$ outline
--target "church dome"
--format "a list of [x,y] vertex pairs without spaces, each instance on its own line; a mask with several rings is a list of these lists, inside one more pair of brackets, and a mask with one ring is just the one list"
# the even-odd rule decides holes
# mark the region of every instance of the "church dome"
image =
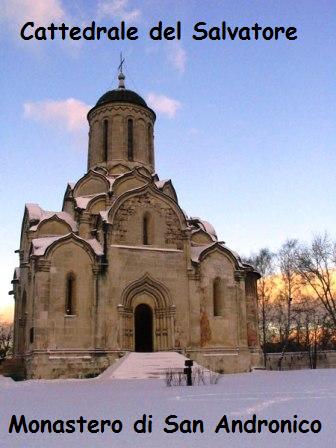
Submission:
[[96,104],[89,113],[94,110],[98,107],[103,106],[107,104],[114,103],[125,103],[132,104],[143,107],[150,111],[154,116],[155,120],[156,116],[155,112],[149,107],[144,99],[140,95],[133,91],[125,88],[124,82],[125,78],[124,73],[120,72],[118,77],[119,85],[117,89],[110,90],[103,94],[98,100]]
[[142,106],[148,108],[148,107],[144,99],[134,91],[126,89],[115,89],[106,92],[105,94],[100,97],[96,104],[96,107],[107,103],[116,102],[123,102],[130,103]]

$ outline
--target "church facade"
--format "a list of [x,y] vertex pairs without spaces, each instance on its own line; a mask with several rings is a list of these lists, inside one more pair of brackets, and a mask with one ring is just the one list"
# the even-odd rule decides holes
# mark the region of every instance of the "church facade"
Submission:
[[14,356],[23,363],[26,378],[86,377],[99,373],[129,351],[180,351],[205,366],[228,373],[248,371],[261,363],[258,330],[256,284],[259,274],[217,238],[214,228],[204,220],[188,217],[179,205],[176,193],[171,180],[160,180],[155,171],[154,154],[154,132],[155,114],[138,94],[125,88],[124,75],[119,73],[119,87],[105,93],[88,113],[89,131],[88,165],[86,174],[75,183],[67,185],[61,212],[46,211],[36,204],[25,204],[19,253],[20,265],[15,271],[12,283],[15,302],[14,333]]

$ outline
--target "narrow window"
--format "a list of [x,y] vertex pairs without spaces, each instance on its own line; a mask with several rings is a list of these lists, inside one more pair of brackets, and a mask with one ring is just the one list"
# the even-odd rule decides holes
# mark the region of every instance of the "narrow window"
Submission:
[[128,159],[129,161],[133,161],[133,121],[132,119],[128,119]]
[[146,213],[143,218],[143,245],[148,245],[149,243],[149,217],[147,213]]
[[27,300],[26,295],[26,291],[24,291],[23,294],[22,298],[21,311],[21,317],[23,318],[27,317],[25,316],[26,314],[26,306]]
[[30,343],[33,343],[34,341],[34,327],[31,327],[29,333],[29,339]]
[[153,148],[152,133],[152,129],[151,124],[148,124],[147,133],[148,152],[149,156],[149,161],[150,165],[153,165]]
[[74,315],[75,313],[74,306],[75,286],[75,279],[72,273],[67,276],[66,283],[66,300],[65,309],[66,315]]
[[216,316],[221,316],[222,301],[221,292],[221,282],[220,278],[217,277],[213,282],[213,315]]
[[103,122],[103,147],[104,161],[107,161],[108,159],[108,121],[106,118]]

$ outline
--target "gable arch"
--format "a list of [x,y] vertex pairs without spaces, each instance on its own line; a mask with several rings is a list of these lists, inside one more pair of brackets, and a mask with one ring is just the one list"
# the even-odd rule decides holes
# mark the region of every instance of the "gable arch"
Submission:
[[86,196],[94,194],[105,193],[109,191],[110,187],[109,182],[104,175],[95,171],[90,170],[87,174],[80,179],[76,184],[73,191],[73,196],[75,197],[82,196]]
[[115,196],[119,196],[128,191],[145,186],[149,181],[148,177],[145,176],[136,168],[120,176],[114,181],[113,188],[113,193]]
[[223,256],[225,256],[225,258],[229,260],[235,269],[242,269],[243,267],[238,257],[235,256],[232,251],[225,247],[217,243],[214,244],[210,246],[209,246],[202,251],[199,256],[199,262],[203,262],[206,258],[212,254],[217,253]]
[[151,195],[156,198],[162,201],[168,206],[175,212],[180,224],[181,230],[184,230],[187,226],[185,215],[181,209],[175,201],[164,193],[159,190],[151,184],[147,184],[142,187],[137,188],[131,191],[127,191],[118,197],[111,207],[108,213],[108,219],[111,224],[115,215],[118,210],[123,203],[124,202],[129,199],[146,194]]
[[138,188],[124,193],[116,199],[108,213],[108,221],[112,226],[112,233],[111,235],[113,244],[123,244],[135,246],[143,246],[143,218],[147,211],[151,217],[151,220],[153,232],[150,245],[154,247],[162,247],[172,248],[180,250],[183,248],[183,232],[186,227],[186,222],[184,214],[176,203],[169,197],[160,191],[153,185],[148,184],[143,187]]
[[77,229],[72,228],[71,225],[64,220],[60,218],[56,215],[54,215],[49,218],[40,221],[36,228],[36,232],[39,237],[44,236],[65,235]]
[[67,245],[73,244],[83,250],[84,250],[90,259],[91,262],[94,266],[96,263],[98,254],[95,253],[91,245],[83,239],[72,233],[58,239],[50,244],[47,248],[44,255],[45,255],[46,259],[50,259],[54,256],[55,251]]
[[89,201],[86,207],[86,212],[90,213],[91,214],[99,214],[100,211],[104,211],[106,208],[106,193],[103,193],[96,196]]

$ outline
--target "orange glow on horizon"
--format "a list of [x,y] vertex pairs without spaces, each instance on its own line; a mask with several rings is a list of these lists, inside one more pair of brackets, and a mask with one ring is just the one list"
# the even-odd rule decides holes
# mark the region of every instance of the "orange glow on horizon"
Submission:
[[9,323],[13,322],[14,316],[14,305],[10,305],[1,306],[0,309],[0,322],[9,322]]

